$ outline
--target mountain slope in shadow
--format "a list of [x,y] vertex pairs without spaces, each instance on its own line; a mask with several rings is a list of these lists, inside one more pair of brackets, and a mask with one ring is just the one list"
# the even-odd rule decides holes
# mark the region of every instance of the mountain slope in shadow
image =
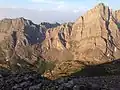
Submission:
[[109,62],[97,65],[93,65],[87,66],[81,70],[76,72],[70,75],[75,76],[91,76],[89,77],[94,76],[103,76],[116,75],[120,75],[120,59],[116,60]]

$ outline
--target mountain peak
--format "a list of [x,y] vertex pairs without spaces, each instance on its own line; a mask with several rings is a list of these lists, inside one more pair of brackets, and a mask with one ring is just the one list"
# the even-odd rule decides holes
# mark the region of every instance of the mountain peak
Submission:
[[105,4],[104,3],[100,3],[96,6],[105,6]]
[[95,8],[96,9],[104,9],[109,7],[104,4],[104,3],[100,3],[96,5]]

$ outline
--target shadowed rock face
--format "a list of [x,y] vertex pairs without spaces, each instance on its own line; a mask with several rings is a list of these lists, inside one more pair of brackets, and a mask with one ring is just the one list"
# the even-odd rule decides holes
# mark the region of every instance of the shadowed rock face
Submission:
[[43,22],[39,24],[41,25],[39,26],[42,26],[46,28],[47,29],[52,28],[54,28],[61,25],[58,23],[57,22],[52,24],[47,22]]
[[[102,3],[99,4],[92,9],[90,10],[82,16],[81,16],[73,23],[69,23],[61,24],[61,25],[58,23],[52,24],[45,22],[44,22],[39,25],[34,24],[32,21],[24,19],[25,18],[9,19],[5,19],[0,21],[0,51],[1,49],[0,56],[0,62],[2,65],[5,64],[5,68],[8,64],[12,65],[16,65],[19,67],[26,62],[27,64],[25,65],[31,65],[36,67],[36,62],[40,61],[41,59],[47,61],[54,62],[55,66],[56,67],[49,72],[51,73],[45,72],[45,76],[50,77],[54,76],[56,79],[56,76],[62,76],[69,75],[73,72],[76,71],[77,68],[84,67],[84,64],[87,65],[99,64],[111,61],[120,58],[120,40],[120,11],[113,11],[107,6],[106,6]],[[24,63],[21,61],[25,61]],[[68,69],[71,68],[71,70]]]

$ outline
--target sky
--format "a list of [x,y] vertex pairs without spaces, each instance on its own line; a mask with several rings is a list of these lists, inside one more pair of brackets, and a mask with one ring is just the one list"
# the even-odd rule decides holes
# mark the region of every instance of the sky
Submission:
[[[59,22],[72,21],[76,20],[74,19],[76,18],[83,14],[83,13],[91,8],[92,8],[99,3],[102,2],[109,6],[113,9],[116,10],[116,9],[120,9],[120,0],[0,0],[0,11],[4,12],[2,13],[4,14],[0,16],[0,18],[5,18],[10,17],[15,18],[13,17],[18,17],[22,16],[31,19],[36,22],[45,21],[43,20],[48,21],[55,22],[55,20]],[[39,16],[39,20],[34,18],[38,18]],[[40,18],[41,16],[41,20]],[[36,15],[37,14],[39,15]],[[49,18],[50,17],[52,18]]]

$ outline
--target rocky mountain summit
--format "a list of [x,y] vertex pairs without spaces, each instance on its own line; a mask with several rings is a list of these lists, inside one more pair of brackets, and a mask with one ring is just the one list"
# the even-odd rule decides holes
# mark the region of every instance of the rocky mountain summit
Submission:
[[90,10],[78,19],[77,20],[73,26],[73,30],[72,35],[74,43],[75,41],[76,46],[74,47],[78,48],[75,50],[75,59],[79,59],[92,62],[93,60],[93,64],[95,62],[102,63],[108,61],[114,60],[120,58],[119,55],[119,40],[120,36],[119,27],[120,26],[119,19],[117,18],[119,14],[114,11],[113,11],[108,7],[101,3],[94,8]]
[[35,24],[31,21],[23,18],[9,19],[4,19],[0,21],[0,66],[5,67],[13,71],[22,71],[28,69],[40,72],[42,74],[47,77],[51,79],[54,79],[63,76],[70,75],[75,72],[84,68],[89,65],[96,65],[105,63],[113,61],[120,58],[120,25],[120,10],[114,11],[107,6],[106,6],[102,3],[100,3],[92,9],[91,9],[86,13],[82,16],[79,17],[74,23],[70,22],[62,24],[57,23],[53,24],[52,24],[45,22],[40,23],[39,25]]

